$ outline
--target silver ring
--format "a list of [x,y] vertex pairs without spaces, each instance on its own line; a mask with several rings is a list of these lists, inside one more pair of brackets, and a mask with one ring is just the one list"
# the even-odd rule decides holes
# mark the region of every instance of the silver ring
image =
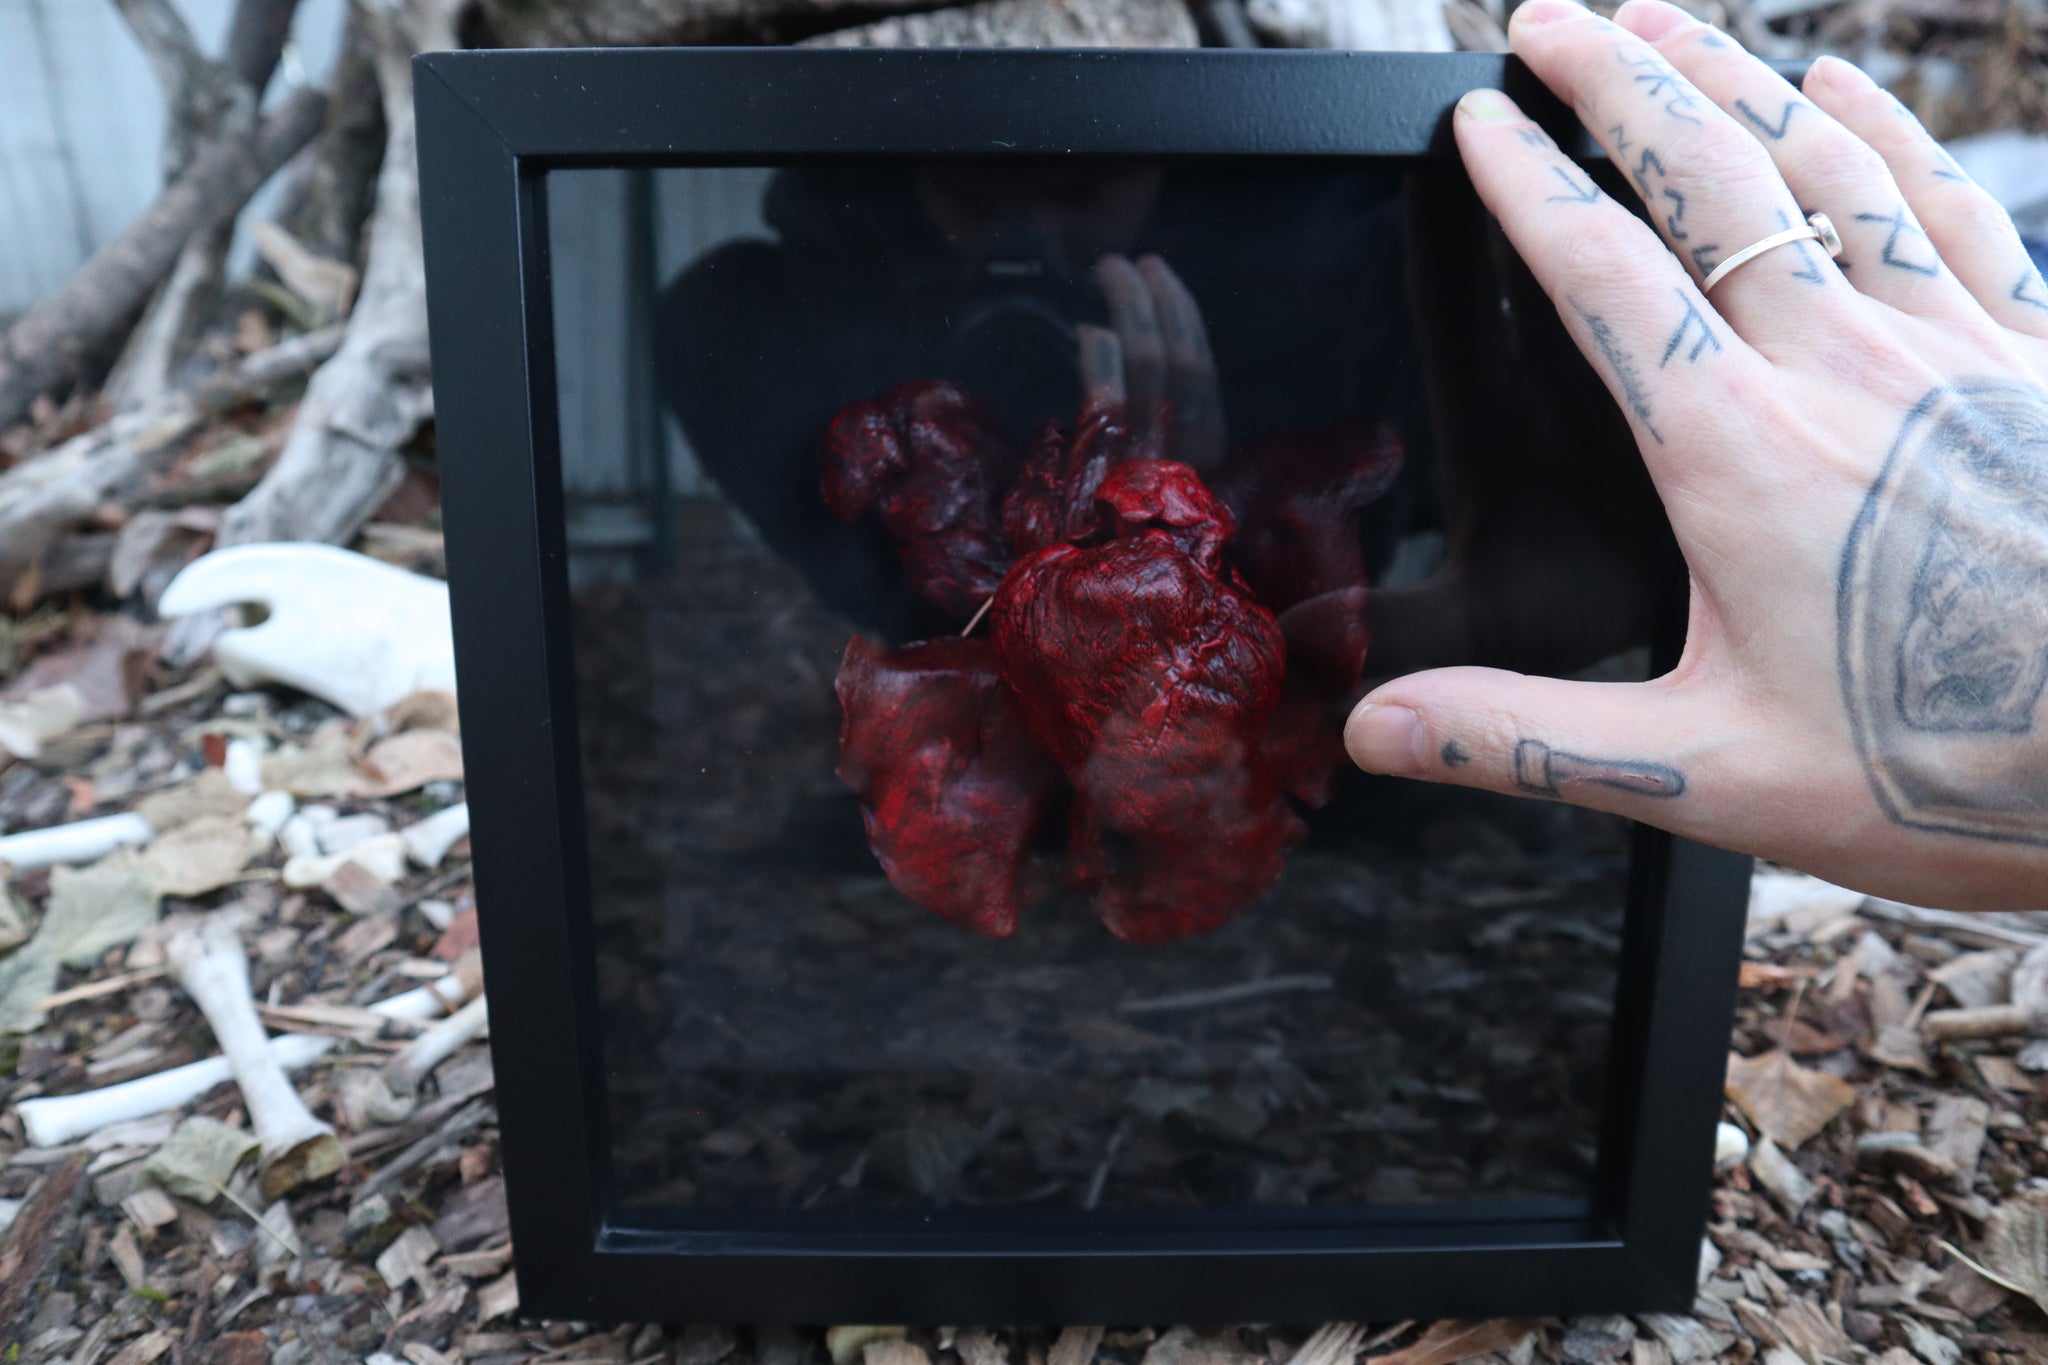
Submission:
[[1739,251],[1721,263],[1705,277],[1702,287],[1703,293],[1710,292],[1718,282],[1735,269],[1761,254],[1776,247],[1806,240],[1818,240],[1831,259],[1839,256],[1843,249],[1841,238],[1825,213],[1809,213],[1805,224],[1777,232]]

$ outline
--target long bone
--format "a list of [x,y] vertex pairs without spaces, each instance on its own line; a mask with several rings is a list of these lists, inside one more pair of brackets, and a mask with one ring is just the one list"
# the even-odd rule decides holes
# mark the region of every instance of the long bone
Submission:
[[273,1200],[301,1184],[333,1174],[342,1166],[345,1157],[333,1128],[313,1116],[270,1051],[269,1040],[254,1007],[238,914],[216,912],[171,922],[163,946],[168,966],[205,1016],[219,1042],[243,1096],[257,1141],[263,1195]]
[[398,1123],[410,1117],[416,1106],[419,1085],[439,1064],[482,1033],[489,1023],[486,997],[478,996],[451,1016],[430,1027],[378,1069],[350,1072],[342,1078],[338,1104],[350,1127],[359,1131],[372,1125]]
[[[26,1099],[17,1108],[30,1144],[37,1147],[58,1146],[82,1139],[110,1126],[181,1108],[233,1077],[228,1058],[216,1056],[109,1086],[67,1095]],[[399,1019],[427,1019],[448,1013],[475,985],[453,973],[430,984],[370,1005],[372,1011]],[[268,1051],[287,1073],[308,1066],[334,1050],[339,1040],[322,1035],[286,1034],[269,1039]]]

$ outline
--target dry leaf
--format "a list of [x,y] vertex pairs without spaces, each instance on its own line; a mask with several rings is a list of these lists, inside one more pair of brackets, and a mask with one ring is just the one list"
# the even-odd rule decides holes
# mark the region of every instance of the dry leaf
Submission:
[[142,861],[159,894],[197,896],[230,884],[241,876],[252,851],[252,837],[248,826],[239,816],[209,815],[187,822],[151,842]]
[[1855,1091],[1847,1082],[1829,1073],[1799,1066],[1787,1052],[1775,1049],[1752,1059],[1730,1054],[1725,1091],[1761,1131],[1782,1147],[1794,1150],[1817,1133],[1854,1101]]
[[251,797],[235,788],[220,768],[209,767],[187,780],[149,795],[136,804],[135,809],[160,835],[192,821],[209,816],[239,816],[248,806]]
[[1985,1233],[1979,1248],[1982,1269],[1994,1283],[2023,1294],[2048,1313],[2048,1191],[2022,1190],[1994,1209],[1985,1222]]
[[1511,1350],[1538,1327],[1536,1321],[1515,1319],[1477,1321],[1443,1320],[1432,1324],[1415,1343],[1390,1354],[1373,1358],[1369,1365],[1450,1365],[1476,1356]]
[[261,759],[261,781],[265,789],[284,790],[299,798],[362,795],[369,784],[351,760],[349,737],[345,726],[333,725],[320,729],[304,748],[287,746]]
[[366,774],[363,795],[388,797],[417,789],[429,782],[439,780],[460,781],[463,775],[460,739],[450,731],[434,729],[414,729],[390,736],[372,745],[360,764]]
[[53,868],[44,918],[37,940],[63,965],[90,967],[107,949],[129,943],[157,920],[158,893],[140,857],[131,849],[119,849],[86,868]]
[[316,325],[346,315],[355,295],[359,277],[352,266],[314,254],[283,228],[259,218],[248,225],[258,253],[273,267],[287,288],[311,306]]
[[34,759],[41,754],[43,743],[64,733],[79,723],[85,712],[85,703],[79,691],[68,683],[40,689],[17,701],[0,701],[0,753],[10,753],[19,758]]

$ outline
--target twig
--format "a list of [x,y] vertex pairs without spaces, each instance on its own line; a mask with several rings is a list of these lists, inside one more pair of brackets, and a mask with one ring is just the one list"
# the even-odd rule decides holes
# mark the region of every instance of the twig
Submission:
[[65,1006],[118,993],[131,987],[162,978],[165,974],[162,968],[151,968],[122,974],[101,981],[82,984],[46,997],[37,1003],[35,1010],[46,1013]]
[[1317,973],[1301,973],[1270,977],[1214,988],[1154,997],[1126,1000],[1119,1004],[1119,1011],[1128,1014],[1168,1012],[1232,1004],[1281,994],[1325,992],[1334,989],[1335,981],[1330,976]]
[[969,636],[991,608],[995,599],[992,595],[978,608],[964,628],[960,631],[960,638],[965,638]]
[[1962,936],[1971,936],[2027,948],[2048,947],[2048,933],[2030,932],[2000,924],[1985,915],[1918,907],[1871,896],[1861,908],[1861,912],[1894,922],[1922,928],[1930,927],[1953,931]]

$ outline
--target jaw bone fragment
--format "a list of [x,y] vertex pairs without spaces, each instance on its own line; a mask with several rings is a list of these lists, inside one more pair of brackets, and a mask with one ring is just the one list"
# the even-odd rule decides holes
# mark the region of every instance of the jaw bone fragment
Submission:
[[267,681],[284,683],[324,699],[357,717],[370,715],[417,691],[456,689],[447,585],[333,546],[310,543],[267,543],[232,547],[207,554],[183,569],[164,591],[157,606],[161,616],[182,616],[238,604],[257,604],[269,612],[262,624],[223,631],[213,644],[215,660],[228,679],[240,688]]
[[164,938],[165,959],[182,986],[200,1007],[221,1046],[243,1097],[259,1147],[264,1198],[273,1200],[301,1184],[339,1171],[345,1157],[333,1129],[313,1116],[270,1051],[268,1039],[251,1000],[248,967],[237,916],[217,911],[173,924]]

